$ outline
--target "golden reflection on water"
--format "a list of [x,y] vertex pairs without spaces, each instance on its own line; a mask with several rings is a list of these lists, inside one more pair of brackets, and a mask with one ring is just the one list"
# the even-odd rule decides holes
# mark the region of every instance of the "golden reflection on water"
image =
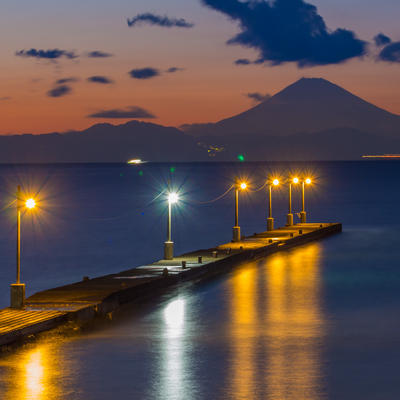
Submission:
[[274,400],[319,400],[323,395],[321,387],[321,342],[323,338],[323,319],[320,302],[320,258],[321,248],[318,242],[286,253],[278,253],[261,261],[250,264],[233,277],[231,302],[233,346],[232,375],[233,399],[263,398]]
[[2,400],[55,400],[64,395],[62,378],[64,369],[58,356],[58,350],[56,345],[42,343],[38,343],[29,349],[23,349],[7,357],[0,359],[0,371],[7,371],[6,375],[1,374],[0,391]]

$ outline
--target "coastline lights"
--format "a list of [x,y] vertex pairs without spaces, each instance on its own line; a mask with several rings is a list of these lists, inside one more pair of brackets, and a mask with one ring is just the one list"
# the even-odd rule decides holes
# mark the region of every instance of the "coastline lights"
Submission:
[[172,204],[176,204],[179,200],[179,195],[175,192],[170,192],[167,197],[168,201],[168,208],[167,231],[167,239],[164,243],[164,259],[167,260],[172,260],[173,258],[173,249],[174,243],[172,240],[171,230],[172,214]]
[[275,178],[271,180],[269,186],[268,184],[269,195],[269,199],[268,206],[269,204],[268,210],[267,227],[267,231],[270,231],[274,229],[274,219],[272,216],[272,187],[275,186],[275,187],[279,185],[280,183],[280,181],[276,178]]
[[242,181],[243,182],[236,182],[235,189],[235,224],[233,228],[233,242],[239,242],[241,239],[240,227],[238,223],[238,214],[239,194],[239,190],[243,191],[247,189],[248,188],[248,184],[246,182]]
[[20,282],[21,272],[21,214],[24,207],[29,210],[33,210],[36,206],[36,202],[33,198],[29,198],[24,201],[22,197],[21,188],[22,187],[18,186],[16,194],[17,220],[17,240],[16,259],[17,263],[16,268],[16,283],[11,284],[11,308],[16,308],[20,309],[24,307],[25,299],[25,284]]
[[311,178],[308,177],[308,178],[303,179],[302,184],[302,210],[300,213],[300,219],[301,223],[306,223],[306,219],[305,202],[305,184],[310,185],[312,182]]
[[289,204],[287,217],[287,221],[286,226],[292,226],[293,224],[292,202],[292,184],[298,184],[299,182],[299,178],[297,177],[293,177],[293,178],[289,180]]

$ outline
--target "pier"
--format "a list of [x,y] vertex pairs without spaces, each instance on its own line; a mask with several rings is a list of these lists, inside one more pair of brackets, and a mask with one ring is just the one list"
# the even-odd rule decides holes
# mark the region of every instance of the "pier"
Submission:
[[10,345],[22,343],[29,337],[71,322],[86,323],[98,317],[104,317],[117,310],[124,304],[156,295],[166,288],[187,281],[206,279],[226,272],[243,262],[264,257],[277,252],[282,251],[341,232],[343,226],[339,223],[301,223],[240,238],[240,240],[222,244],[212,248],[199,250],[177,256],[169,260],[161,260],[117,273],[95,278],[84,277],[82,281],[75,283],[39,292],[27,298],[23,309],[7,308],[0,311],[0,348],[4,349]]

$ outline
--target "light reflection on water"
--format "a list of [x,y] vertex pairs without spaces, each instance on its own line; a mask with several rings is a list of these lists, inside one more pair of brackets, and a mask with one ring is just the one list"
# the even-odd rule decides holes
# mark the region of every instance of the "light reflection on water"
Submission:
[[323,318],[320,309],[319,267],[320,251],[319,244],[311,244],[306,247],[297,249],[293,252],[277,254],[258,263],[257,268],[253,265],[249,265],[234,276],[232,280],[231,313],[231,328],[234,353],[232,360],[232,387],[235,400],[253,399],[256,393],[264,393],[263,398],[272,399],[303,399],[312,400],[321,398],[321,343]]
[[15,353],[3,359],[0,359],[1,380],[0,391],[3,395],[0,399],[9,400],[55,400],[67,395],[72,392],[71,382],[67,383],[63,378],[63,371],[73,367],[71,363],[59,358],[62,347],[62,342],[58,341],[50,344],[41,343],[19,350]]

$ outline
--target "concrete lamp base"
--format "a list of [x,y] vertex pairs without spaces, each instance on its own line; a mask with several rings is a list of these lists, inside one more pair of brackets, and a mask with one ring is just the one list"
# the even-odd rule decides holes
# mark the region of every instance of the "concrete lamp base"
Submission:
[[300,219],[301,223],[306,223],[306,213],[307,212],[303,211],[301,212],[300,213]]
[[267,231],[272,231],[274,228],[274,218],[267,218]]
[[293,214],[289,213],[288,215],[287,213],[287,219],[286,226],[292,226],[293,224]]
[[16,284],[16,283],[10,285],[10,293],[11,305],[10,303],[11,308],[20,309],[24,308],[25,300],[25,284]]
[[164,244],[164,259],[167,260],[171,260],[173,259],[173,255],[174,251],[173,250],[174,242],[172,241],[166,241]]
[[234,226],[233,229],[233,242],[239,242],[241,240],[241,236],[240,227],[238,226]]

